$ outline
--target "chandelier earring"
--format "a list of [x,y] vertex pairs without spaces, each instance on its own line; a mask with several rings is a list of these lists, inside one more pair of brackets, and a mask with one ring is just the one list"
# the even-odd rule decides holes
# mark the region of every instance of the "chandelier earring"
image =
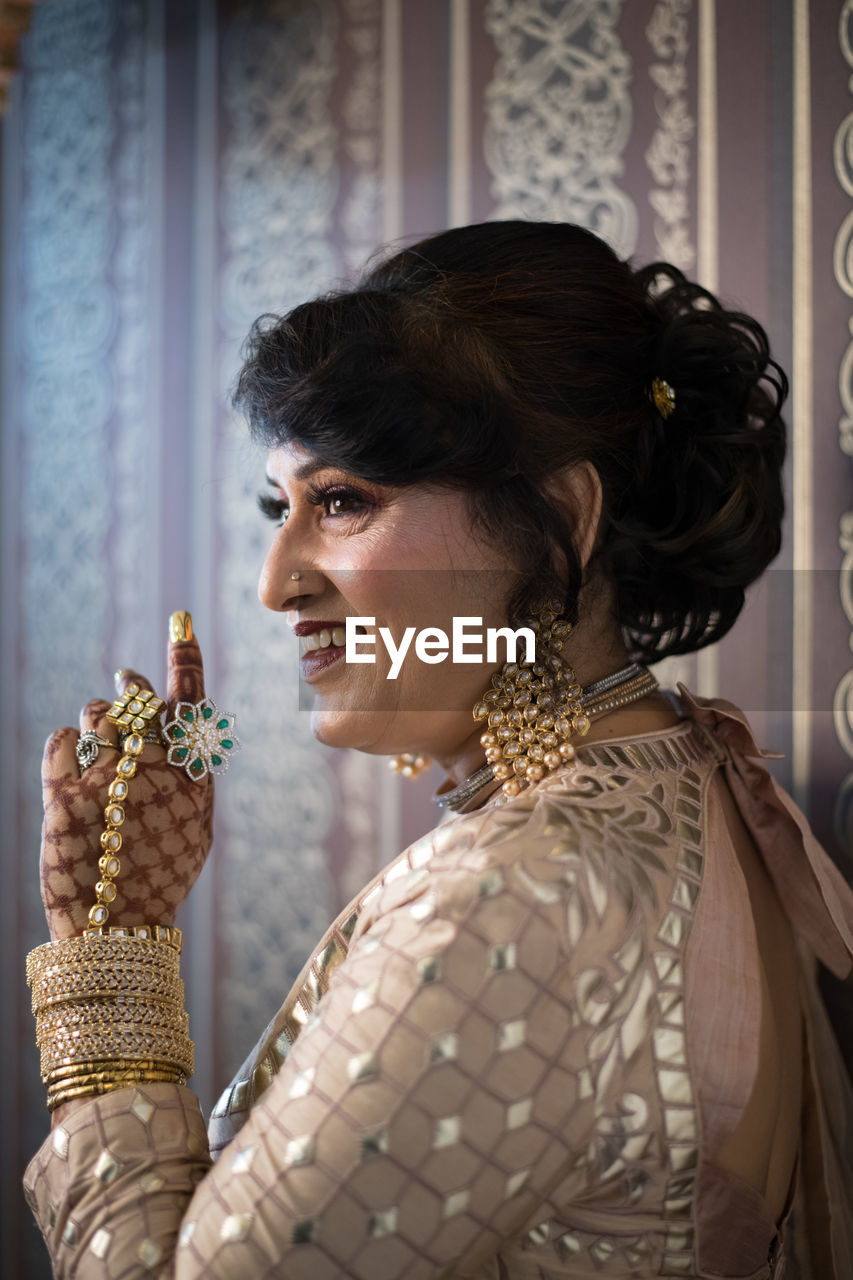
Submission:
[[[473,707],[474,720],[487,723],[480,739],[487,763],[452,790],[441,790],[432,798],[440,807],[459,811],[486,787],[499,780],[503,795],[498,802],[506,802],[575,758],[573,738],[587,735],[592,721],[655,693],[659,686],[654,676],[641,663],[633,662],[582,687],[562,651],[573,626],[562,614],[561,602],[550,599],[526,624],[535,634],[535,654],[532,661],[508,661],[491,679],[491,685]],[[405,753],[389,760],[391,770],[413,779],[432,764],[429,757],[420,753]]]
[[[525,624],[535,633],[535,662],[505,663],[501,671],[492,676],[492,686],[474,707],[474,719],[488,721],[488,728],[479,739],[485,750],[487,765],[463,785],[479,787],[493,779],[501,780],[506,796],[513,796],[574,756],[574,748],[568,742],[569,736],[587,733],[590,723],[580,703],[581,689],[571,668],[561,655],[564,640],[571,630],[571,623],[560,615],[562,605],[552,600],[540,608],[534,618]],[[389,759],[389,768],[405,777],[415,778],[432,764],[431,757],[418,753],[404,753]]]
[[480,739],[493,777],[501,782],[504,795],[513,797],[574,757],[575,749],[569,739],[588,733],[590,722],[581,701],[583,691],[571,666],[561,652],[573,625],[562,615],[560,601],[547,602],[527,624],[535,633],[535,661],[506,662],[500,671],[492,676],[492,685],[473,709],[474,720],[486,721],[487,727]]

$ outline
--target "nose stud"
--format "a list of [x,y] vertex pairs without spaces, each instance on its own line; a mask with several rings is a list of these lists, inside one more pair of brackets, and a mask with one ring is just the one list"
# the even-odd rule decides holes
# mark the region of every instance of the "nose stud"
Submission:
[[302,575],[300,571],[294,571],[291,575],[291,580],[297,581],[297,580],[301,579]]

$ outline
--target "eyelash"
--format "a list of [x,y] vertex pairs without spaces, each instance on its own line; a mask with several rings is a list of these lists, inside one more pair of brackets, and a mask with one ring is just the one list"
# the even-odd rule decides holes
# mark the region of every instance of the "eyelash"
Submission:
[[[371,504],[364,494],[351,486],[339,484],[322,486],[311,483],[306,488],[306,501],[312,505],[325,508],[325,514],[332,518],[341,518],[363,513]],[[281,525],[285,523],[290,505],[282,499],[274,497],[268,493],[263,492],[258,495],[258,507],[265,517]],[[331,503],[338,499],[349,500],[353,505],[350,510],[341,512],[331,512],[330,507]]]

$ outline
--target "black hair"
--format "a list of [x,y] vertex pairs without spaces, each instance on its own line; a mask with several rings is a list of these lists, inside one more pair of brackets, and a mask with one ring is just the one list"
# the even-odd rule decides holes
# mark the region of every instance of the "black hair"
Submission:
[[[372,266],[357,285],[305,303],[282,318],[261,316],[251,331],[234,398],[258,439],[271,447],[294,441],[329,463],[375,483],[403,486],[427,482],[459,487],[467,493],[473,520],[491,537],[507,545],[527,569],[509,610],[515,620],[528,616],[535,600],[559,590],[567,616],[574,618],[582,579],[570,514],[545,491],[557,471],[585,460],[597,469],[603,488],[603,512],[593,562],[613,583],[617,617],[632,653],[648,661],[710,645],[730,629],[742,608],[745,590],[780,550],[785,427],[779,413],[787,392],[786,374],[770,356],[766,334],[756,319],[729,309],[666,262],[634,269],[592,233],[572,224],[507,221],[472,225],[437,234]],[[674,388],[674,411],[656,405],[651,391],[656,377]]]

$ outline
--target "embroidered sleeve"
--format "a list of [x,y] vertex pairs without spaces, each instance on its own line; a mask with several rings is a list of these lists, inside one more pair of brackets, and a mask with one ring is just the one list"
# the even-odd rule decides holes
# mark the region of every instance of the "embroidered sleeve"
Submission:
[[611,881],[606,866],[584,856],[564,816],[542,803],[531,813],[512,805],[446,836],[430,865],[386,886],[360,922],[348,957],[335,972],[326,995],[240,1132],[211,1169],[195,1098],[174,1085],[111,1094],[78,1111],[48,1140],[28,1171],[29,1194],[53,1256],[57,1276],[113,1279],[153,1274],[189,1278],[354,1277],[416,1280],[437,1275],[472,1276],[510,1240],[546,1241],[550,1217],[606,1173],[615,1194],[631,1195],[629,1139],[638,1134],[648,1148],[648,1117],[642,1098],[624,1093],[620,1078],[649,1032],[645,949],[633,933],[637,885]]

